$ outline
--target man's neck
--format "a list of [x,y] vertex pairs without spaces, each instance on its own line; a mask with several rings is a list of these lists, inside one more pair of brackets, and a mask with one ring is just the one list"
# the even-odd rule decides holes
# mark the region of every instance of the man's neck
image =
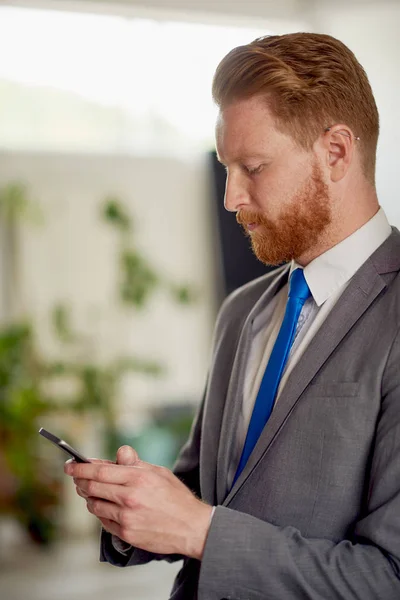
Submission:
[[316,258],[321,255],[347,238],[373,218],[380,208],[376,195],[375,199],[371,198],[371,202],[363,204],[363,206],[354,207],[348,210],[346,214],[337,214],[332,225],[320,237],[317,244],[308,250],[301,256],[295,259],[300,266],[305,267]]

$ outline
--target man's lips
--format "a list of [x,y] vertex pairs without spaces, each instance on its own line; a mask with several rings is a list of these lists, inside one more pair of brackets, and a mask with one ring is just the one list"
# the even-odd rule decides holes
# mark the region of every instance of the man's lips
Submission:
[[246,228],[250,231],[251,231],[255,230],[258,226],[258,224],[256,223],[249,223],[245,225]]
[[[237,217],[237,222],[247,231],[251,232],[253,231],[259,227],[261,223],[260,224],[261,219],[254,215],[250,215],[238,214]],[[250,219],[255,219],[253,220]]]

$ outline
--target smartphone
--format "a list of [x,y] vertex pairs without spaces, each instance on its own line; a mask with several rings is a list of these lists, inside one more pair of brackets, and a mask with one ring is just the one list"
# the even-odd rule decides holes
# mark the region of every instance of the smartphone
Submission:
[[72,447],[66,442],[51,433],[43,428],[40,427],[39,434],[46,438],[50,441],[57,446],[71,457],[77,462],[84,463],[90,463],[91,461],[89,460]]

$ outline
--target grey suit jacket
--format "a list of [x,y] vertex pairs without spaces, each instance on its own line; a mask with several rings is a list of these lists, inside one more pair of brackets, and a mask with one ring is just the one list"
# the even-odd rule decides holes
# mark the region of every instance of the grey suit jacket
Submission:
[[[252,338],[252,321],[288,279],[287,265],[241,288],[225,301],[217,321],[211,366],[206,391],[188,442],[182,451],[175,468],[176,474],[208,504],[217,505],[201,562],[185,558],[170,597],[176,600],[259,600],[263,599],[278,600],[399,600],[400,594],[400,233],[394,228],[392,234],[360,268],[294,368],[245,468],[232,489],[227,491],[228,462],[242,396],[245,360]],[[159,556],[135,549],[125,558],[113,551],[108,534],[103,532],[101,558],[120,566],[139,564],[155,559],[177,560],[178,556]]]

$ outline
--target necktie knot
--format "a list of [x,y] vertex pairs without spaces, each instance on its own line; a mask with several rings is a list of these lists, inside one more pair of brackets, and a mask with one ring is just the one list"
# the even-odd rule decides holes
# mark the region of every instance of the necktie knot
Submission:
[[310,290],[305,278],[303,269],[296,268],[293,272],[290,278],[289,294],[289,298],[296,298],[304,303],[308,298],[311,294]]

